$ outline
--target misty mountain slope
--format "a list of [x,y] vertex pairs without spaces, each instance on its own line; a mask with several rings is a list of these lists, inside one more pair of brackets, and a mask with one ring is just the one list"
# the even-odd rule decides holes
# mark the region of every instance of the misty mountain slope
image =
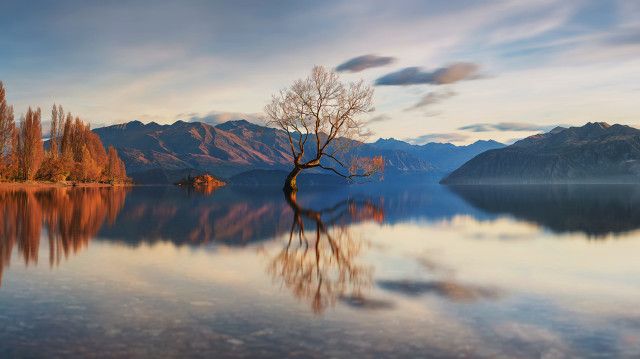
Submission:
[[640,183],[640,130],[621,125],[610,125],[602,123],[589,123],[581,127],[557,128],[548,133],[531,136],[502,149],[491,150],[478,155],[442,180],[441,184],[510,184],[535,183]]
[[481,153],[491,149],[504,148],[504,144],[492,140],[486,141],[480,140],[465,146],[457,146],[450,143],[429,143],[422,145],[412,145],[406,142],[391,138],[387,139],[381,139],[370,145],[372,145],[381,149],[404,151],[425,161],[432,164],[444,172],[448,172],[453,171],[472,158]]
[[[160,125],[155,123],[143,124],[137,121],[92,130],[99,135],[105,146],[113,145],[118,151],[125,164],[128,173],[139,173],[154,169],[177,170],[189,168],[210,172],[217,176],[227,178],[243,172],[256,169],[275,170],[290,170],[293,162],[287,134],[282,130],[260,126],[244,120],[225,122],[214,127],[204,123],[178,121],[170,125]],[[352,156],[383,156],[387,161],[387,169],[384,174],[386,178],[411,177],[417,181],[437,182],[442,176],[443,172],[427,161],[400,150],[392,149],[381,149],[369,144],[360,144],[345,157],[346,161]],[[315,153],[315,142],[311,136],[306,145],[307,158]]]

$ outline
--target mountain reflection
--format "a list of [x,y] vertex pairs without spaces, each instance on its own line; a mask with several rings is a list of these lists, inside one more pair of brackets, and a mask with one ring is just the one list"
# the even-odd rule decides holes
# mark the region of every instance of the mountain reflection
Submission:
[[285,198],[293,213],[293,218],[286,246],[274,257],[270,260],[267,271],[275,281],[283,284],[297,299],[309,301],[313,312],[320,315],[328,306],[332,306],[347,293],[353,298],[363,298],[362,291],[372,286],[372,267],[363,265],[356,261],[366,243],[350,232],[349,223],[373,220],[383,223],[385,215],[384,209],[365,199],[347,199],[321,209],[306,208],[300,205],[295,194],[289,195],[285,194]]
[[631,231],[640,228],[640,186],[634,185],[552,185],[544,186],[533,185],[529,186],[452,186],[448,188],[473,206],[485,212],[500,215],[511,215],[517,219],[533,222],[545,227],[556,233],[580,232],[592,237],[599,237]]
[[193,191],[187,191],[178,187],[166,186],[164,187],[137,187],[127,199],[116,226],[104,227],[100,232],[100,237],[114,241],[121,241],[134,246],[144,243],[152,243],[169,241],[177,245],[205,245],[211,243],[221,243],[237,246],[268,239],[286,230],[289,222],[289,208],[280,197],[280,192],[237,192],[223,187],[210,195]]
[[46,226],[49,249],[49,262],[51,266],[59,264],[62,258],[67,258],[71,253],[75,253],[87,246],[90,239],[96,236],[106,220],[111,226],[124,204],[125,198],[130,189],[125,187],[99,188],[42,188],[0,189],[0,285],[2,280],[2,270],[9,266],[13,249],[17,246],[18,254],[26,264],[38,262],[42,229]]

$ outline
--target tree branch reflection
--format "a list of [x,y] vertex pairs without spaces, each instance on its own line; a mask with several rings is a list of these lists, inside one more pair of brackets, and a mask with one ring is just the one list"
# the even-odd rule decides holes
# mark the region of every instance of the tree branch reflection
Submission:
[[350,223],[370,220],[383,221],[385,214],[382,208],[365,199],[348,199],[323,209],[317,210],[302,207],[297,200],[295,193],[285,193],[285,200],[294,213],[287,244],[269,263],[267,271],[275,281],[283,284],[297,299],[309,301],[313,312],[320,315],[329,306],[335,305],[336,301],[347,292],[353,297],[361,297],[364,290],[372,286],[373,268],[356,262],[366,244],[362,239],[355,236],[350,229]]
[[124,204],[125,197],[131,188],[125,187],[101,188],[86,187],[88,188],[42,188],[0,189],[0,286],[2,282],[2,270],[9,266],[13,249],[17,247],[18,253],[26,265],[38,262],[40,244],[43,226],[46,227],[49,251],[49,266],[59,265],[63,257],[68,258],[71,253],[75,253],[88,246],[89,241],[96,236],[106,220],[109,225],[114,224],[117,216]]

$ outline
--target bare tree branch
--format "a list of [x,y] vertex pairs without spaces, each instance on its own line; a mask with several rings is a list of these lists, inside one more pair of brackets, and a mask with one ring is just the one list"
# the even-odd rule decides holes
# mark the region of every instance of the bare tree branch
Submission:
[[[296,190],[295,180],[298,173],[305,169],[319,167],[333,172],[343,177],[351,179],[366,177],[382,178],[381,174],[384,169],[384,159],[370,159],[354,160],[348,165],[339,157],[348,155],[353,148],[361,144],[367,135],[366,124],[361,116],[374,110],[372,103],[373,89],[362,81],[346,85],[341,82],[335,72],[316,65],[307,78],[298,80],[288,89],[284,89],[272,97],[272,102],[265,107],[265,112],[268,119],[267,125],[273,125],[287,132],[294,161],[294,168],[289,175],[285,184],[285,190]],[[304,157],[309,137],[313,137],[316,153],[314,158]],[[323,161],[325,157],[335,162],[346,174],[342,173]],[[294,143],[297,139],[297,150]]]

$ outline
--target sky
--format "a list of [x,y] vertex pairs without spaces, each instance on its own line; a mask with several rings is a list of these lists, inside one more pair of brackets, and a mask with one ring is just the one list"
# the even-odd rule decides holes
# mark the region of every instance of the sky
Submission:
[[316,64],[337,71],[344,82],[363,80],[375,89],[374,100],[376,111],[366,117],[373,134],[369,141],[391,137],[419,145],[428,142],[450,142],[464,144],[491,139],[507,143],[560,126],[581,126],[588,122],[620,123],[640,128],[640,0],[495,0],[405,1],[401,0],[251,1],[87,1],[83,0],[25,1],[0,0],[0,79],[7,91],[7,99],[20,117],[29,107],[41,107],[46,115],[54,102],[97,127],[136,120],[169,124],[178,120],[214,123],[243,118],[262,124],[260,115],[274,93],[307,76]]

